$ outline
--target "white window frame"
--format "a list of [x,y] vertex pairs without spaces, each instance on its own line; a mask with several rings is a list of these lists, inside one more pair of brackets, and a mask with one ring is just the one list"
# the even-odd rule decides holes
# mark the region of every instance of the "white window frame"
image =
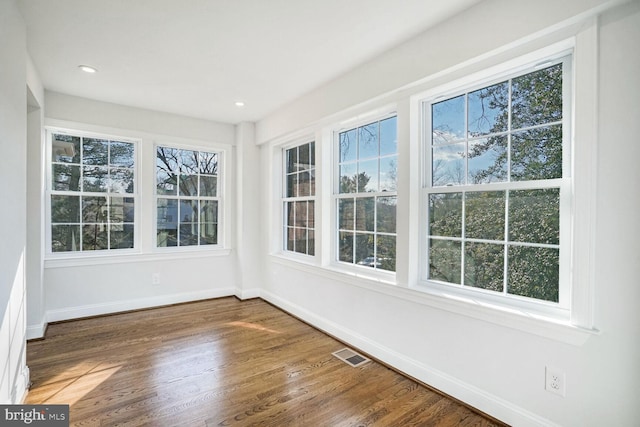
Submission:
[[[153,174],[152,178],[153,204],[153,221],[151,239],[151,247],[153,252],[158,253],[167,253],[219,251],[226,248],[226,232],[228,227],[226,223],[226,203],[225,198],[226,182],[225,178],[227,157],[229,156],[228,150],[215,146],[192,145],[171,141],[164,142],[158,141],[153,144]],[[208,245],[162,246],[158,246],[157,236],[158,216],[158,198],[166,198],[175,199],[179,201],[184,198],[190,199],[207,200],[216,200],[218,203],[217,222],[217,243]],[[185,196],[175,195],[166,195],[158,194],[157,189],[157,148],[163,147],[180,150],[216,153],[218,157],[217,190],[217,197]]]
[[[55,126],[45,126],[46,144],[45,153],[46,177],[45,200],[45,240],[46,248],[44,252],[46,260],[83,259],[102,257],[111,257],[140,253],[140,204],[139,189],[140,139],[120,136],[106,133],[84,131],[80,130]],[[134,229],[133,248],[110,249],[57,252],[52,251],[52,225],[51,218],[52,212],[51,199],[54,194],[65,194],[82,196],[88,194],[92,196],[119,196],[134,199]],[[119,142],[133,143],[134,151],[134,177],[133,181],[134,189],[133,193],[92,192],[80,191],[76,192],[56,190],[53,189],[52,156],[52,139],[54,134],[60,134],[83,138],[93,138]]]

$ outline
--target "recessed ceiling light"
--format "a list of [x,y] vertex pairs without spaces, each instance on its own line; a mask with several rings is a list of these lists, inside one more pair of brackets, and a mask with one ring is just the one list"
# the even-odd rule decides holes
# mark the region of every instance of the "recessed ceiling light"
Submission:
[[79,65],[78,68],[79,68],[83,71],[89,73],[96,73],[97,71],[97,69],[93,67],[86,65]]
[[237,107],[244,107],[245,105],[246,104],[242,101],[236,101],[235,104]]

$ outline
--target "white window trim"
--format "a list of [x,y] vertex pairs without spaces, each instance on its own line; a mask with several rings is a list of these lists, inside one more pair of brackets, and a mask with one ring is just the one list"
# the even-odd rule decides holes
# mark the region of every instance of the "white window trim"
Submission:
[[[66,263],[72,260],[76,260],[104,258],[111,259],[122,256],[137,254],[141,253],[140,230],[140,162],[140,151],[141,139],[116,135],[111,133],[95,132],[57,126],[45,126],[46,147],[44,151],[46,172],[44,195],[45,199],[45,240],[44,259],[46,263],[58,261]],[[134,147],[134,193],[124,193],[122,197],[129,197],[135,199],[134,224],[134,248],[63,252],[53,252],[51,246],[52,242],[51,219],[52,171],[52,146],[51,139],[53,134],[62,134],[81,137],[103,139],[132,143]],[[79,196],[85,193],[78,192]]]

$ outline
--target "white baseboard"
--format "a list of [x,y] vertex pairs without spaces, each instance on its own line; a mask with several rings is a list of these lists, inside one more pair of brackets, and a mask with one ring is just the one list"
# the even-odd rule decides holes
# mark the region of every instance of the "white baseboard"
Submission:
[[240,300],[243,300],[255,298],[259,298],[261,295],[261,289],[259,288],[245,289],[238,289],[237,287],[235,294]]
[[139,309],[150,308],[160,306],[200,300],[230,296],[236,295],[236,288],[221,288],[201,291],[157,296],[132,300],[87,305],[47,311],[46,316],[47,322],[52,322],[120,312]]
[[31,325],[27,325],[26,332],[26,339],[29,340],[43,338],[46,330],[47,324],[43,318],[39,324]]
[[323,331],[338,338],[400,371],[427,384],[488,414],[511,425],[538,427],[551,427],[556,425],[548,420],[470,384],[464,382],[448,374],[402,354],[369,339],[345,327],[318,315],[304,308],[291,303],[270,292],[263,290],[260,293],[261,298],[294,315]]

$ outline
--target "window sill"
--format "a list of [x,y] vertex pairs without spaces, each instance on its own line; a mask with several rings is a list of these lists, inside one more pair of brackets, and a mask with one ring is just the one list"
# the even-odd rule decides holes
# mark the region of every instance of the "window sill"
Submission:
[[84,266],[132,263],[187,259],[226,256],[231,255],[231,249],[209,249],[207,250],[197,250],[173,252],[159,252],[149,253],[129,252],[125,254],[103,254],[76,256],[66,256],[58,258],[49,258],[44,261],[44,268],[62,268]]
[[396,284],[395,281],[356,272],[347,271],[330,266],[325,267],[309,263],[303,263],[281,254],[272,254],[271,259],[276,263],[291,268],[376,292],[433,308],[450,312],[494,324],[503,327],[513,329],[576,346],[582,346],[591,336],[600,334],[598,330],[585,328],[572,324],[568,321],[531,313],[515,308],[490,304],[482,301],[469,298],[462,298],[439,291],[426,290],[422,288],[412,288]]

